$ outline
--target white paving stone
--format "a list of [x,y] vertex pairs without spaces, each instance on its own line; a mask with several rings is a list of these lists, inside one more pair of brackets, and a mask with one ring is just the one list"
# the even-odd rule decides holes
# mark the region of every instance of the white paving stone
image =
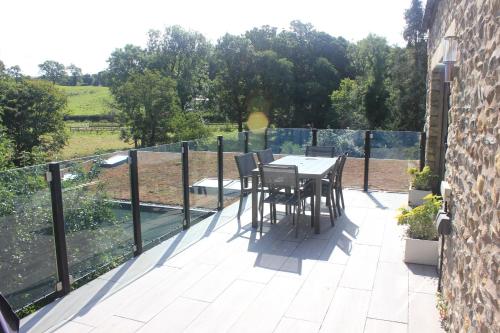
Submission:
[[393,263],[379,262],[374,284],[368,317],[379,319],[407,323],[408,321],[408,271],[404,263]]
[[436,298],[436,294],[418,293],[410,293],[409,316],[409,333],[417,333],[421,332],[436,333],[444,332],[441,327],[438,311],[435,307]]
[[344,287],[368,290],[372,290],[379,257],[380,247],[376,246],[356,244],[353,248],[352,253],[344,271],[340,285]]
[[241,332],[247,332],[251,333],[256,332],[272,332],[275,328],[301,286],[303,282],[299,279],[275,276],[246,310],[233,326],[231,327],[230,332],[238,333]]
[[364,328],[367,313],[370,299],[371,291],[339,287],[337,290],[323,322],[320,331],[325,333],[336,332],[362,333]]
[[184,331],[199,315],[210,303],[198,301],[181,297],[180,297],[159,313],[151,320],[141,328],[138,332],[142,333],[159,332],[167,332],[176,333]]
[[315,333],[319,331],[320,325],[319,323],[310,322],[302,320],[291,318],[283,317],[279,324],[274,333]]
[[287,317],[301,319],[314,322],[321,323],[325,315],[332,300],[343,271],[345,266],[321,262],[317,262],[310,274],[291,304],[286,314]]
[[[366,322],[364,333],[407,333],[407,325],[403,323],[394,322],[368,318]],[[421,331],[421,333],[427,333],[427,331]]]
[[236,280],[232,285],[227,288],[222,295],[205,309],[186,330],[186,332],[198,333],[201,332],[226,332],[237,320],[241,316],[245,310],[260,293],[265,286],[262,284],[240,280]]

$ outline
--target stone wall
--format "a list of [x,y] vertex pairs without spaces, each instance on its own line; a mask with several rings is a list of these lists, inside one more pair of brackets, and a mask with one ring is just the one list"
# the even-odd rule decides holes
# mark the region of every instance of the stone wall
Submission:
[[[446,160],[446,179],[452,188],[451,211],[454,225],[452,235],[446,240],[443,273],[443,295],[449,304],[450,330],[454,332],[500,332],[499,300],[500,296],[499,264],[500,260],[500,204],[500,153],[499,149],[500,135],[499,117],[500,111],[500,0],[440,0],[427,2],[435,4],[429,24],[429,88],[432,80],[441,41],[451,26],[459,39],[457,70],[454,80],[451,84],[451,107],[448,114],[449,121]],[[431,124],[432,104],[428,95],[427,118],[427,129]]]

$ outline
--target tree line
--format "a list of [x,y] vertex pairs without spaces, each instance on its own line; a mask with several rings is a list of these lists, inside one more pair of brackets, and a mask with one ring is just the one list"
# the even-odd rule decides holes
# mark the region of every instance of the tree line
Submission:
[[[186,30],[179,26],[166,27],[164,31],[150,30],[146,47],[128,45],[113,52],[109,59],[108,75],[110,88],[123,112],[122,123],[152,138],[157,137],[157,128],[169,128],[164,119],[155,121],[155,103],[162,104],[163,116],[200,109],[208,120],[237,122],[241,132],[251,112],[262,111],[273,127],[301,127],[406,130],[419,131],[423,129],[425,110],[426,43],[424,31],[421,24],[423,13],[420,0],[413,0],[411,6],[405,13],[406,26],[403,36],[407,43],[406,47],[390,46],[384,38],[371,34],[356,43],[318,31],[310,24],[292,21],[289,29],[280,31],[276,27],[266,26],[254,28],[240,35],[224,34],[214,46],[200,33]],[[140,84],[149,85],[148,94],[138,98],[131,98],[131,93],[140,89]],[[149,81],[163,86],[156,96]]]
[[[289,29],[282,30],[269,26],[256,27],[240,35],[225,34],[213,45],[201,33],[187,30],[179,26],[166,27],[163,31],[153,30],[149,32],[146,47],[127,45],[114,51],[108,59],[108,69],[92,76],[92,84],[109,86],[119,112],[118,119],[124,130],[121,138],[134,142],[138,146],[147,146],[206,136],[208,131],[203,121],[221,121],[236,122],[241,132],[251,113],[258,111],[264,113],[270,127],[300,127],[405,130],[419,131],[423,129],[425,110],[426,41],[421,22],[423,13],[420,0],[412,0],[411,6],[405,13],[406,24],[403,36],[407,44],[403,47],[389,45],[385,38],[371,34],[356,43],[316,30],[312,25],[298,21],[291,22]],[[24,164],[23,160],[33,161],[35,156],[59,149],[65,142],[62,120],[65,97],[46,81],[59,84],[90,84],[77,66],[71,65],[67,67],[57,62],[49,60],[40,64],[41,80],[31,80],[23,76],[18,66],[7,68],[0,62],[0,141],[4,138],[8,144],[0,145],[0,150],[13,147],[13,160],[16,165]]]

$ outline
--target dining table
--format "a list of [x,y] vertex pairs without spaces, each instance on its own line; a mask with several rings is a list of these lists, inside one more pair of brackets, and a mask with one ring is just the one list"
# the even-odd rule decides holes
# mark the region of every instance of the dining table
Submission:
[[[304,156],[288,155],[272,161],[270,164],[283,165],[293,165],[297,166],[299,180],[310,181],[314,184],[314,195],[311,203],[311,207],[313,219],[314,232],[319,235],[320,231],[320,213],[321,199],[322,179],[324,179],[332,169],[337,161],[338,157],[328,158],[330,157],[314,157]],[[257,168],[252,171],[252,227],[257,229],[258,223],[258,203],[259,181],[259,169]]]

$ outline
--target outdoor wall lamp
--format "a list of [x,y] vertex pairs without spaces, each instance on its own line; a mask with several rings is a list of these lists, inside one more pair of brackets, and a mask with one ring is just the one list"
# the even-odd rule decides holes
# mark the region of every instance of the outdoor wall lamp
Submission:
[[454,65],[457,59],[458,43],[458,36],[444,36],[443,46],[444,46],[443,62],[445,65],[445,75],[444,82],[452,82],[454,77]]

